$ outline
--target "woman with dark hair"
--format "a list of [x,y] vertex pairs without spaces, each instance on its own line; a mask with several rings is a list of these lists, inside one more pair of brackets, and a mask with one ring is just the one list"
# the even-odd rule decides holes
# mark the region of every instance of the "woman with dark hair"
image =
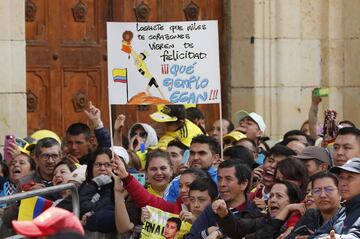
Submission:
[[53,173],[53,185],[57,185],[65,183],[67,183],[70,178],[71,174],[76,168],[76,166],[66,158],[63,158],[60,162],[55,165]]
[[[308,172],[306,165],[300,160],[292,157],[288,157],[278,163],[277,167],[275,171],[275,178],[279,180],[285,180],[293,183],[299,187],[301,191],[301,201],[305,197],[307,188],[307,183],[309,179]],[[283,233],[281,238],[285,238],[291,231],[299,220],[301,216],[299,213],[293,213],[289,219],[286,224],[287,230]]]
[[139,224],[139,219],[134,220],[133,215],[130,211],[134,209],[129,208],[128,201],[125,205],[124,200],[126,196],[124,193],[124,189],[127,191],[138,208],[146,207],[147,205],[158,208],[164,211],[172,213],[179,214],[184,207],[189,207],[189,186],[197,177],[208,177],[207,173],[200,169],[194,168],[187,169],[180,175],[180,196],[175,203],[168,202],[158,196],[154,195],[143,187],[132,175],[128,173],[123,162],[114,157],[114,172],[118,175],[115,184],[115,194],[116,202],[115,207],[116,213],[115,215],[117,228],[120,233],[129,232],[136,230],[135,226]]
[[251,218],[239,218],[230,213],[226,205],[225,201],[221,199],[214,202],[212,205],[213,212],[218,215],[216,219],[222,231],[216,231],[212,233],[223,233],[227,236],[233,238],[276,238],[284,230],[282,227],[291,212],[296,211],[304,212],[305,210],[304,205],[299,203],[301,198],[301,193],[297,186],[288,181],[276,181],[274,184],[270,192],[270,197],[268,201],[268,213],[265,217]]
[[9,163],[8,170],[9,175],[8,179],[4,182],[2,191],[0,192],[0,196],[6,196],[11,195],[17,192],[18,192],[18,184],[20,179],[31,174],[35,170],[36,166],[34,160],[28,155],[24,153],[20,153],[12,159],[11,159]]
[[112,157],[112,151],[108,148],[98,148],[93,152],[87,165],[85,181],[79,186],[80,210],[80,217],[84,226],[87,235],[96,238],[100,237],[111,238],[117,234],[114,217],[114,189],[113,191],[114,184],[112,178],[112,165],[111,161]]
[[[76,166],[65,157],[60,162],[55,165],[53,173],[53,177],[52,181],[54,186],[67,183],[71,177],[71,173],[76,169]],[[66,190],[59,193],[57,193],[53,194],[51,199],[55,200],[53,206],[61,207],[70,211],[72,211],[72,206],[71,195],[69,190]]]
[[[109,204],[113,203],[112,197],[113,193],[113,185],[111,177],[112,173],[111,168],[112,167],[111,163],[112,153],[109,148],[99,148],[95,150],[91,156],[90,161],[88,161],[86,172],[86,178],[85,182],[81,185],[79,189],[80,207],[80,214],[81,218],[85,213],[91,212],[95,212],[102,207]],[[88,213],[87,216],[91,216]]]
[[309,180],[308,171],[305,164],[300,160],[292,157],[288,157],[278,163],[274,174],[276,179],[289,181],[295,184],[301,189],[302,195],[305,195],[308,181]]
[[[145,173],[146,181],[146,185],[141,185],[142,189],[144,189],[150,194],[155,197],[162,198],[165,190],[169,184],[173,174],[172,165],[169,156],[166,151],[159,149],[154,149],[156,150],[149,151],[146,156]],[[123,210],[121,216],[116,219],[119,226],[119,231],[123,232],[131,230],[134,226],[138,225],[142,225],[141,218],[142,211],[144,211],[143,206],[139,206],[134,198],[128,197],[125,192],[120,192],[121,196],[117,194],[115,189],[116,206],[119,207],[119,204],[124,204],[122,205],[126,210],[126,215]],[[128,222],[132,224],[129,227]],[[146,195],[142,195],[142,197],[146,197]],[[124,228],[130,230],[123,230]]]
[[299,235],[309,235],[314,232],[324,224],[337,213],[340,207],[341,196],[338,187],[339,182],[337,177],[335,174],[328,172],[319,172],[311,177],[311,194],[314,199],[314,203],[316,207],[308,209],[304,215],[300,219],[295,226],[291,234],[286,238],[295,238]]

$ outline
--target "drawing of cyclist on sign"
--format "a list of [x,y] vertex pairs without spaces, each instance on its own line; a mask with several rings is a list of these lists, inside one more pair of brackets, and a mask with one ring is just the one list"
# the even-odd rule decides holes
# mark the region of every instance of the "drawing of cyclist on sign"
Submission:
[[163,99],[165,99],[165,97],[158,84],[155,78],[151,75],[145,62],[145,60],[147,57],[147,56],[146,52],[141,52],[143,53],[137,54],[132,48],[131,52],[131,56],[134,58],[135,62],[135,65],[137,68],[140,74],[142,75],[149,80],[150,80],[146,89],[147,94],[150,95],[150,87],[154,85],[158,90]]
[[135,51],[132,47],[131,42],[133,37],[133,33],[130,31],[125,31],[123,34],[122,48],[121,50],[128,54],[130,54],[129,57],[130,59],[130,55],[132,56],[135,62],[135,65],[139,73],[149,80],[148,86],[147,86],[146,90],[146,94],[150,96],[151,96],[150,89],[153,85],[157,88],[162,98],[165,99],[165,97],[158,84],[156,80],[151,74],[148,69],[146,62],[145,64],[145,60],[147,57],[147,53],[145,52],[138,54]]

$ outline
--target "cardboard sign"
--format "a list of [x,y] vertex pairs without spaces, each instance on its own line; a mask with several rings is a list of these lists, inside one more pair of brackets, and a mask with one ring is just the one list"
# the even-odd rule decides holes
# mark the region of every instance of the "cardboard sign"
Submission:
[[150,218],[144,222],[141,233],[141,239],[179,239],[183,238],[185,234],[187,234],[190,230],[191,226],[192,225],[186,222],[182,222],[179,218],[179,215],[174,214],[162,211],[162,210],[150,206],[146,206],[150,213]]
[[184,104],[190,104],[219,103],[221,99],[220,88],[219,50],[217,21],[199,21],[191,22],[185,22],[125,23],[107,22],[108,54],[108,72],[109,104],[161,104],[165,103]]

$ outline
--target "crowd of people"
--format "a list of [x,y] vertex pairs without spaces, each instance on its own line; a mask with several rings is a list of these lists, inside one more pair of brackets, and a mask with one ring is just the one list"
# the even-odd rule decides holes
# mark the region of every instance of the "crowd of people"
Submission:
[[[297,238],[360,238],[360,130],[350,121],[336,122],[336,134],[332,139],[316,129],[316,103],[312,102],[308,122],[300,128],[286,132],[281,141],[268,146],[269,138],[265,137],[267,128],[262,116],[254,112],[238,111],[235,123],[228,119],[216,120],[209,131],[205,131],[204,119],[206,114],[195,107],[187,108],[183,105],[164,105],[150,115],[151,119],[164,126],[165,134],[160,137],[151,125],[143,122],[134,122],[128,132],[124,132],[126,116],[121,114],[115,119],[112,140],[108,129],[102,123],[100,110],[91,104],[86,113],[93,124],[89,126],[83,123],[74,123],[67,128],[63,140],[50,130],[40,130],[25,138],[13,140],[5,150],[12,158],[1,161],[1,196],[72,182],[77,186],[80,200],[80,214],[81,226],[73,222],[59,226],[64,218],[73,218],[66,212],[72,211],[72,194],[68,191],[45,195],[45,199],[53,201],[51,208],[62,208],[62,211],[49,213],[63,215],[54,225],[60,230],[69,229],[84,235],[88,238],[140,238],[142,225],[151,216],[147,205],[179,216],[168,221],[163,234],[164,238],[174,238],[169,225],[174,224],[174,231],[179,231],[180,225],[185,225],[186,233],[175,237],[188,239],[203,238]],[[2,238],[18,233],[30,237],[50,236],[56,230],[43,229],[39,218],[27,224],[18,221],[19,203],[0,204],[2,215],[0,234]]]

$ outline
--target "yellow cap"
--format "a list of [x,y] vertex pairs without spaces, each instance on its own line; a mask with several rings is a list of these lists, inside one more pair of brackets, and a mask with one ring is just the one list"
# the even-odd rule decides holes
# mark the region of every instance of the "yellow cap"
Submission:
[[30,136],[30,137],[35,140],[35,141],[26,147],[27,150],[31,151],[38,141],[44,138],[48,138],[47,137],[55,139],[61,146],[61,140],[59,136],[55,133],[53,131],[47,130],[39,130],[35,132]]
[[39,130],[35,132],[30,136],[37,141],[41,140],[41,139],[49,137],[54,139],[60,144],[61,144],[61,140],[59,136],[55,133],[53,131],[47,130]]
[[227,139],[231,139],[229,140],[234,141],[236,142],[244,138],[246,138],[246,135],[242,133],[239,131],[238,131],[235,130],[231,132],[223,137],[224,142]]
[[158,105],[157,108],[158,111],[150,115],[150,116],[154,121],[162,123],[167,122],[173,122],[178,120],[179,119],[175,116],[170,116],[171,112],[171,108],[165,105]]

